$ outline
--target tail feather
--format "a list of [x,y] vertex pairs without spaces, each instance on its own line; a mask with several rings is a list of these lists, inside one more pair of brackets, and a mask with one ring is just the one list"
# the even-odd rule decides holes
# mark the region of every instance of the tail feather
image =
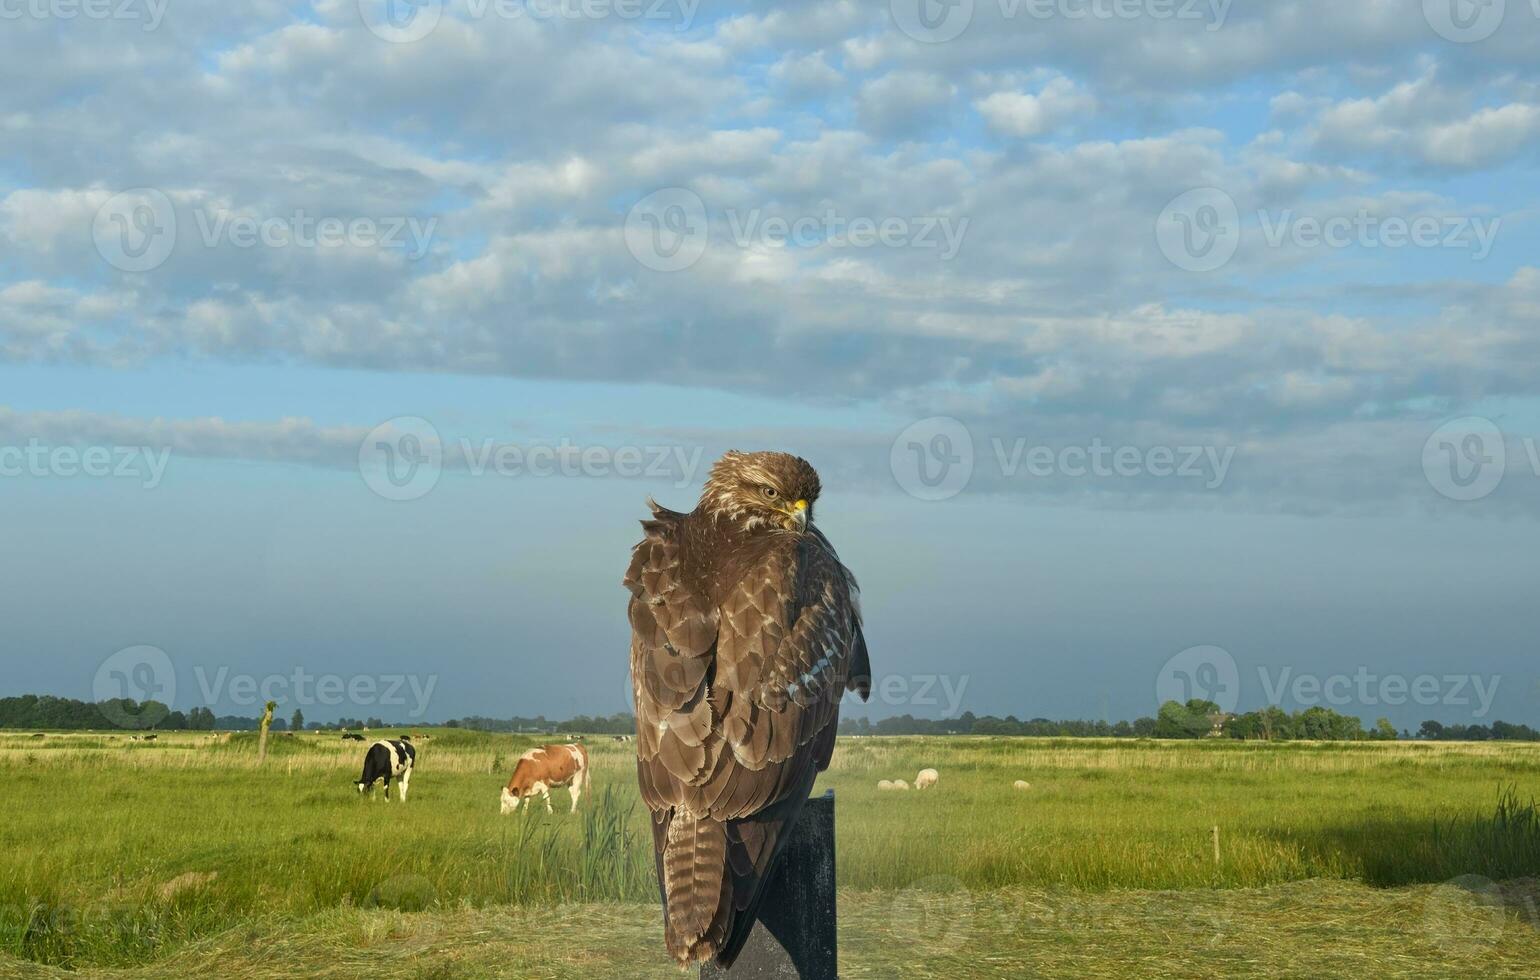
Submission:
[[665,938],[669,951],[682,966],[712,959],[720,949],[730,930],[734,913],[728,861],[727,827],[722,822],[675,810],[667,826],[666,841],[661,860],[665,902]]

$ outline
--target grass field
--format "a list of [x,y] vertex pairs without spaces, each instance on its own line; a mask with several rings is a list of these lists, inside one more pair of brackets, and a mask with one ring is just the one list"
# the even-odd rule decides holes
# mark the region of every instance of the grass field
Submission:
[[[1529,801],[1540,787],[1540,749],[1514,744],[1335,744],[994,739],[844,739],[822,785],[837,791],[844,977],[983,977],[1031,975],[1220,974],[1532,975],[1540,953],[1540,823]],[[406,806],[362,801],[353,789],[362,748],[327,734],[275,737],[263,768],[257,768],[254,736],[165,735],[153,743],[89,735],[0,735],[0,771],[9,805],[0,829],[0,976],[111,975],[157,976],[586,977],[678,976],[662,955],[648,836],[626,745],[590,737],[596,793],[568,816],[565,790],[552,794],[558,812],[501,817],[496,799],[512,760],[535,739],[436,729],[419,747],[418,768]],[[908,778],[927,765],[942,772],[937,792],[880,793],[878,779]],[[557,954],[520,938],[554,931],[571,937]]]

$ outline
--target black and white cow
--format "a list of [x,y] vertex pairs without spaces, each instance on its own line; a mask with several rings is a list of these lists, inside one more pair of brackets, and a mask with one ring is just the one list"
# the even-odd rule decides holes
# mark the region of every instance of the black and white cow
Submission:
[[371,792],[376,781],[383,780],[385,800],[389,800],[391,782],[393,778],[399,779],[399,801],[404,803],[407,799],[410,778],[415,762],[415,750],[409,738],[404,737],[399,740],[381,740],[371,746],[365,756],[362,777],[356,784],[360,793]]

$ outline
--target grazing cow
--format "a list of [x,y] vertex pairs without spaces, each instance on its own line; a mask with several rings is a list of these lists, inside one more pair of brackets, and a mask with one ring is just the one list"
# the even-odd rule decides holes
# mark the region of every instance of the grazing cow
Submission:
[[356,733],[344,733],[341,737],[342,740],[349,741],[355,741],[360,742],[365,741],[364,736]]
[[362,776],[356,783],[359,793],[371,792],[376,781],[384,780],[384,798],[389,801],[392,778],[398,778],[400,783],[398,800],[404,804],[407,798],[410,778],[415,762],[415,750],[409,737],[396,740],[382,740],[373,744],[366,753]]
[[914,785],[916,790],[922,790],[936,785],[939,778],[939,772],[931,767],[918,772]]
[[1024,780],[1016,780],[1013,784],[1013,788],[1017,790],[1027,790],[1031,788],[1031,784]]
[[543,745],[527,752],[518,760],[511,778],[501,795],[501,811],[506,815],[516,810],[522,800],[538,795],[542,796],[548,812],[552,812],[549,789],[568,785],[572,799],[571,813],[576,811],[581,793],[589,784],[588,754],[583,746],[578,744]]

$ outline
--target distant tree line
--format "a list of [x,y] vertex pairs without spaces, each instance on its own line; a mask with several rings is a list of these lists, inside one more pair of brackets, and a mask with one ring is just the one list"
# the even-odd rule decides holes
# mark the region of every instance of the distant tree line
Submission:
[[[100,703],[43,695],[28,695],[0,698],[0,728],[40,730],[81,730],[119,728],[171,731],[232,731],[255,730],[260,724],[260,718],[237,716],[216,716],[210,708],[196,707],[184,712],[153,700],[141,702],[130,699],[114,699]],[[272,730],[285,730],[287,725],[280,719],[275,719]]]
[[1516,725],[1501,721],[1494,721],[1491,726],[1479,725],[1446,725],[1430,720],[1422,723],[1418,733],[1419,738],[1437,741],[1486,741],[1491,740],[1514,741],[1540,741],[1540,732],[1527,725],[1520,724]]
[[1183,703],[1169,701],[1161,706],[1156,716],[1116,722],[1081,720],[1057,721],[1041,718],[1023,721],[1011,715],[1005,718],[968,712],[954,719],[925,719],[904,715],[872,722],[867,719],[847,717],[840,722],[841,735],[969,735],[1183,739],[1212,738],[1285,741],[1290,740],[1365,741],[1405,739],[1538,741],[1540,734],[1528,726],[1496,721],[1490,726],[1444,725],[1435,721],[1424,722],[1415,737],[1408,731],[1398,732],[1387,718],[1379,718],[1373,727],[1366,729],[1361,719],[1319,706],[1289,713],[1276,706],[1239,714],[1224,713],[1213,701],[1193,700]]
[[[1383,717],[1366,730],[1361,719],[1318,706],[1290,713],[1276,706],[1230,715],[1208,700],[1163,703],[1155,717],[1142,717],[1129,722],[1003,718],[967,712],[954,719],[924,719],[905,714],[873,722],[866,718],[844,717],[839,730],[841,735],[961,735],[1191,739],[1208,737],[1244,740],[1312,740],[1345,741],[1415,739],[1435,741],[1540,741],[1540,732],[1527,725],[1495,721],[1490,725],[1446,725],[1429,719],[1415,733],[1398,731]],[[259,728],[260,718],[216,714],[203,706],[180,712],[156,701],[136,702],[127,698],[95,703],[43,695],[0,698],[0,729],[47,730],[80,730],[124,727],[171,731],[245,731]],[[632,714],[619,713],[606,716],[580,715],[556,722],[543,716],[500,719],[474,715],[448,721],[444,727],[499,733],[573,734],[633,734],[636,728]],[[356,730],[411,727],[374,718],[343,718],[331,723],[306,722],[298,709],[289,722],[275,717],[270,730]]]
[[516,717],[501,719],[478,716],[470,716],[445,722],[445,727],[500,733],[532,733],[555,734],[559,733],[630,734],[635,733],[635,719],[630,713],[618,713],[610,716],[597,716],[579,715],[564,721],[551,721],[542,716],[531,718]]

